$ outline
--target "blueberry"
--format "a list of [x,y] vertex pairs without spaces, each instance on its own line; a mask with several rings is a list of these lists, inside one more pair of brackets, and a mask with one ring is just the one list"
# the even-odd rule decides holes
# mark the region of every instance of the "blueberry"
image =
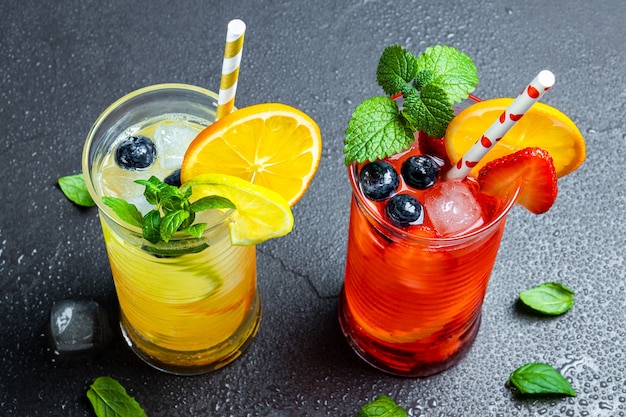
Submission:
[[156,148],[153,142],[148,138],[144,136],[133,136],[125,139],[117,148],[115,154],[115,160],[120,167],[131,170],[140,170],[145,169],[151,166],[156,158]]
[[410,225],[417,225],[422,223],[424,218],[424,214],[422,206],[420,202],[412,196],[407,194],[397,194],[388,201],[385,209],[388,217],[393,224],[399,227],[406,227]]
[[382,161],[375,161],[364,166],[361,170],[359,180],[361,190],[368,199],[375,201],[380,201],[385,199],[392,195],[394,191],[398,188],[399,182],[398,174],[393,167],[389,163]]
[[401,168],[401,173],[404,180],[409,186],[419,190],[424,190],[434,185],[439,175],[439,167],[432,157],[419,155],[421,156],[413,156],[407,159],[403,164]]
[[169,185],[175,186],[178,187],[181,185],[181,179],[180,174],[181,176],[181,171],[182,170],[178,169],[165,178],[163,182]]

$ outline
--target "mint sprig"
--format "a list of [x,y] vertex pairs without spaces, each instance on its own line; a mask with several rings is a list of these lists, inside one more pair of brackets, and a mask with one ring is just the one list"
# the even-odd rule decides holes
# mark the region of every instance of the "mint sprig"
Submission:
[[228,199],[218,196],[206,196],[191,203],[192,187],[187,187],[184,193],[177,187],[165,183],[153,176],[146,180],[138,180],[134,182],[145,186],[144,196],[147,202],[155,207],[143,216],[134,204],[129,203],[123,199],[115,197],[103,197],[103,202],[108,206],[124,221],[134,226],[142,228],[142,237],[154,245],[160,242],[167,243],[176,232],[181,231],[197,238],[201,237],[207,224],[203,223],[193,224],[197,213],[210,209],[226,208],[235,209],[235,205]]
[[96,416],[101,417],[146,417],[146,413],[135,399],[128,395],[124,387],[116,380],[109,377],[104,376],[96,378],[87,392],[87,396],[93,407]]
[[[431,136],[442,137],[449,123],[454,116],[453,104],[466,98],[475,88],[478,83],[477,71],[473,61],[465,54],[449,46],[437,46],[429,48],[417,57],[399,45],[391,45],[383,51],[376,72],[377,82],[388,96],[371,98],[358,105],[348,124],[344,141],[345,164],[348,165],[355,161],[360,163],[384,158],[407,149],[414,140],[414,132],[423,131]],[[403,96],[403,108],[399,109],[392,97],[399,93]]]

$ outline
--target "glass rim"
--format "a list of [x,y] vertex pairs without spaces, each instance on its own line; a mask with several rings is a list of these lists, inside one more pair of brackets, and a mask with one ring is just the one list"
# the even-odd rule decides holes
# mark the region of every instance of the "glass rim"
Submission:
[[[169,90],[175,91],[196,93],[214,100],[216,107],[218,103],[218,94],[205,88],[189,84],[181,83],[161,83],[147,86],[134,90],[120,97],[107,107],[96,119],[90,128],[83,146],[81,162],[83,175],[88,192],[94,201],[100,213],[104,214],[109,219],[121,227],[125,229],[140,235],[143,234],[141,228],[128,223],[119,218],[109,206],[105,205],[102,201],[102,196],[97,191],[93,184],[91,169],[90,153],[98,132],[102,124],[118,109],[125,104],[138,97],[148,94],[158,92],[165,92]],[[212,221],[205,229],[205,233],[217,225],[222,223],[231,216],[233,210],[225,210],[222,214]],[[176,232],[171,240],[183,239],[191,237],[180,232]]]
[[374,221],[393,236],[414,243],[421,243],[431,245],[449,245],[461,243],[464,241],[479,237],[484,234],[497,227],[506,217],[514,205],[521,189],[520,184],[515,184],[511,187],[511,191],[506,197],[502,198],[503,203],[498,212],[490,221],[477,228],[471,230],[470,232],[452,236],[437,237],[419,236],[408,233],[402,229],[393,225],[368,204],[365,197],[362,193],[358,182],[357,169],[358,164],[354,161],[348,168],[348,174],[352,190],[353,198],[355,198],[360,209],[364,211],[369,219]]

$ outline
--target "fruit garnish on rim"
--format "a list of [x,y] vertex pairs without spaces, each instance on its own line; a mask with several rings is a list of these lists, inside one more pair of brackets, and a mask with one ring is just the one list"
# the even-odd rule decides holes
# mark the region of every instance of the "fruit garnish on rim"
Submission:
[[[528,147],[536,147],[546,150],[552,156],[558,178],[562,177],[576,170],[584,161],[586,155],[584,139],[573,121],[559,110],[544,103],[536,102],[523,116],[477,164],[472,170],[473,175],[477,175],[481,168],[490,161],[515,152]],[[483,101],[473,104],[458,114],[448,126],[445,135],[445,149],[450,158],[455,161],[459,160],[474,143],[479,135],[487,130],[492,122],[500,116],[513,102],[513,98],[497,98]]]
[[516,152],[488,162],[480,171],[477,179],[482,192],[495,196],[502,196],[515,186],[520,188],[516,203],[536,214],[546,213],[555,202],[557,195],[557,174],[551,157],[547,151],[539,148],[525,148]]
[[236,202],[236,208],[229,223],[231,241],[232,245],[254,245],[269,239],[286,235],[292,230],[294,220],[289,206],[286,200],[276,192],[237,177],[220,174],[203,174],[195,177],[181,187],[182,191],[193,190],[191,196],[199,200],[219,197]]
[[269,239],[286,235],[292,229],[294,220],[288,203],[282,196],[264,187],[249,182],[239,178],[221,174],[203,174],[178,187],[167,184],[153,176],[148,180],[135,181],[146,187],[145,196],[148,202],[156,207],[144,215],[134,205],[120,198],[104,197],[104,203],[111,207],[120,218],[130,224],[141,228],[144,239],[153,244],[166,244],[179,231],[200,239],[206,227],[206,223],[195,221],[197,215],[206,210],[214,209],[233,210],[233,214],[228,222],[232,245],[254,245]]
[[309,116],[299,110],[287,105],[276,103],[265,103],[242,108],[225,116],[201,131],[188,148],[182,164],[181,177],[183,183],[191,180],[200,174],[213,173],[225,174],[241,178],[274,191],[281,195],[293,206],[305,193],[316,172],[320,160],[322,143],[319,127]]
[[[291,208],[305,193],[316,172],[321,156],[321,136],[318,126],[308,115],[293,107],[277,103],[267,103],[247,107],[228,114],[200,132],[186,149],[179,175],[174,180],[169,177],[162,181],[155,177],[134,181],[146,187],[144,195],[148,203],[155,206],[148,214],[142,214],[135,205],[120,198],[105,197],[104,201],[125,222],[142,229],[143,237],[151,243],[163,246],[176,232],[183,232],[200,239],[206,223],[194,223],[197,214],[208,209],[233,210],[229,225],[232,245],[255,245],[271,238],[283,236],[291,231],[294,221]],[[137,153],[142,155],[146,152],[133,152],[136,147],[135,141],[127,159]]]
[[[482,225],[480,216],[472,214],[478,205],[484,205],[482,197],[462,201],[463,209],[449,209],[445,199],[431,207],[434,196],[452,192],[464,199],[477,186],[481,195],[508,198],[514,186],[519,187],[516,203],[537,214],[546,212],[555,202],[557,194],[557,179],[575,171],[585,159],[585,142],[574,122],[559,110],[536,101],[554,84],[554,77],[550,71],[543,71],[515,98],[505,98],[482,101],[473,98],[474,102],[455,116],[453,105],[468,98],[478,83],[475,66],[467,55],[449,46],[429,47],[417,58],[397,44],[383,50],[377,70],[377,80],[387,96],[370,98],[357,106],[348,125],[344,142],[345,164],[357,163],[356,170],[369,176],[358,180],[361,190],[383,216],[396,226],[408,230],[422,223],[447,236]],[[408,164],[416,155],[436,162],[435,169],[430,163]],[[447,218],[462,210],[468,212],[470,217],[451,221]],[[381,171],[371,166],[382,162],[393,165]],[[443,221],[440,228],[435,225],[438,211]],[[386,181],[396,176],[400,179],[398,184]],[[442,186],[450,182],[458,182],[455,186]],[[402,196],[408,192],[415,200]],[[400,194],[402,204],[397,204]],[[395,213],[396,207],[403,213]]]

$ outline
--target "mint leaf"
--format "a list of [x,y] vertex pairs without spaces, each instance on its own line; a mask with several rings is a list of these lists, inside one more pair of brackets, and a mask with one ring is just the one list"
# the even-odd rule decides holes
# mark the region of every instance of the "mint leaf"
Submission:
[[155,244],[161,240],[160,228],[161,218],[159,210],[152,210],[143,217],[142,224],[142,234],[144,238],[151,243]]
[[86,207],[91,207],[95,206],[95,202],[91,197],[87,189],[83,174],[76,174],[58,178],[58,183],[63,193],[69,200],[78,205]]
[[410,122],[411,128],[415,131],[422,131],[427,132],[429,136],[443,137],[447,126],[454,116],[454,112],[452,108],[452,104],[445,92],[439,87],[433,84],[429,84],[423,87],[420,95],[414,94],[407,97],[404,102],[404,108],[401,114]]
[[445,91],[449,98],[454,102],[458,102],[466,98],[473,91],[478,83],[477,71],[475,65],[469,56],[453,47],[440,45],[427,48],[417,59],[417,67],[418,71],[430,71],[434,74],[430,82],[436,85]]
[[434,77],[434,75],[433,71],[429,70],[423,70],[418,72],[414,80],[414,84],[416,88],[416,89],[421,91],[425,86],[431,83]]
[[93,407],[95,414],[99,417],[147,417],[144,411],[136,400],[132,397],[128,395],[125,389],[119,382],[112,378],[108,377],[98,377],[90,387],[86,394]]
[[193,212],[198,212],[210,209],[225,208],[236,209],[235,205],[229,200],[223,197],[219,196],[208,196],[200,199],[192,203],[189,208]]
[[417,64],[415,56],[407,51],[399,45],[392,45],[384,50],[379,61],[376,73],[377,82],[383,89],[387,95],[393,95],[400,92],[404,92],[409,86],[410,81],[414,79],[417,73]]
[[347,166],[354,161],[361,163],[367,160],[373,161],[377,159],[381,159],[399,152],[409,147],[414,140],[413,132],[405,119],[399,117],[399,110],[395,101],[387,97],[373,97],[358,105],[349,122],[344,143],[345,162]]
[[530,363],[522,366],[513,372],[510,376],[506,385],[515,387],[523,394],[561,394],[571,396],[577,396],[575,392],[568,381],[555,369],[549,365],[542,363]]
[[160,234],[163,241],[168,242],[173,235],[190,215],[189,211],[180,210],[176,210],[178,211],[171,212],[165,215],[162,219],[159,227],[160,229]]
[[131,204],[120,198],[114,197],[108,197],[104,196],[106,197],[102,197],[103,202],[112,209],[117,215],[121,219],[126,222],[134,226],[142,227],[142,215],[135,205]]
[[387,396],[379,396],[373,401],[363,406],[356,416],[359,417],[407,417],[408,415],[406,411],[395,403],[394,400]]
[[197,238],[201,237],[206,227],[206,223],[200,223],[187,227],[181,230]]
[[520,300],[527,306],[536,311],[549,315],[561,315],[568,311],[574,304],[573,295],[574,297],[574,291],[562,284],[557,282],[548,282],[519,293]]
[[144,196],[149,204],[156,205],[160,204],[159,194],[163,187],[168,184],[162,183],[156,176],[151,176],[149,180],[136,180],[135,183],[145,186]]

